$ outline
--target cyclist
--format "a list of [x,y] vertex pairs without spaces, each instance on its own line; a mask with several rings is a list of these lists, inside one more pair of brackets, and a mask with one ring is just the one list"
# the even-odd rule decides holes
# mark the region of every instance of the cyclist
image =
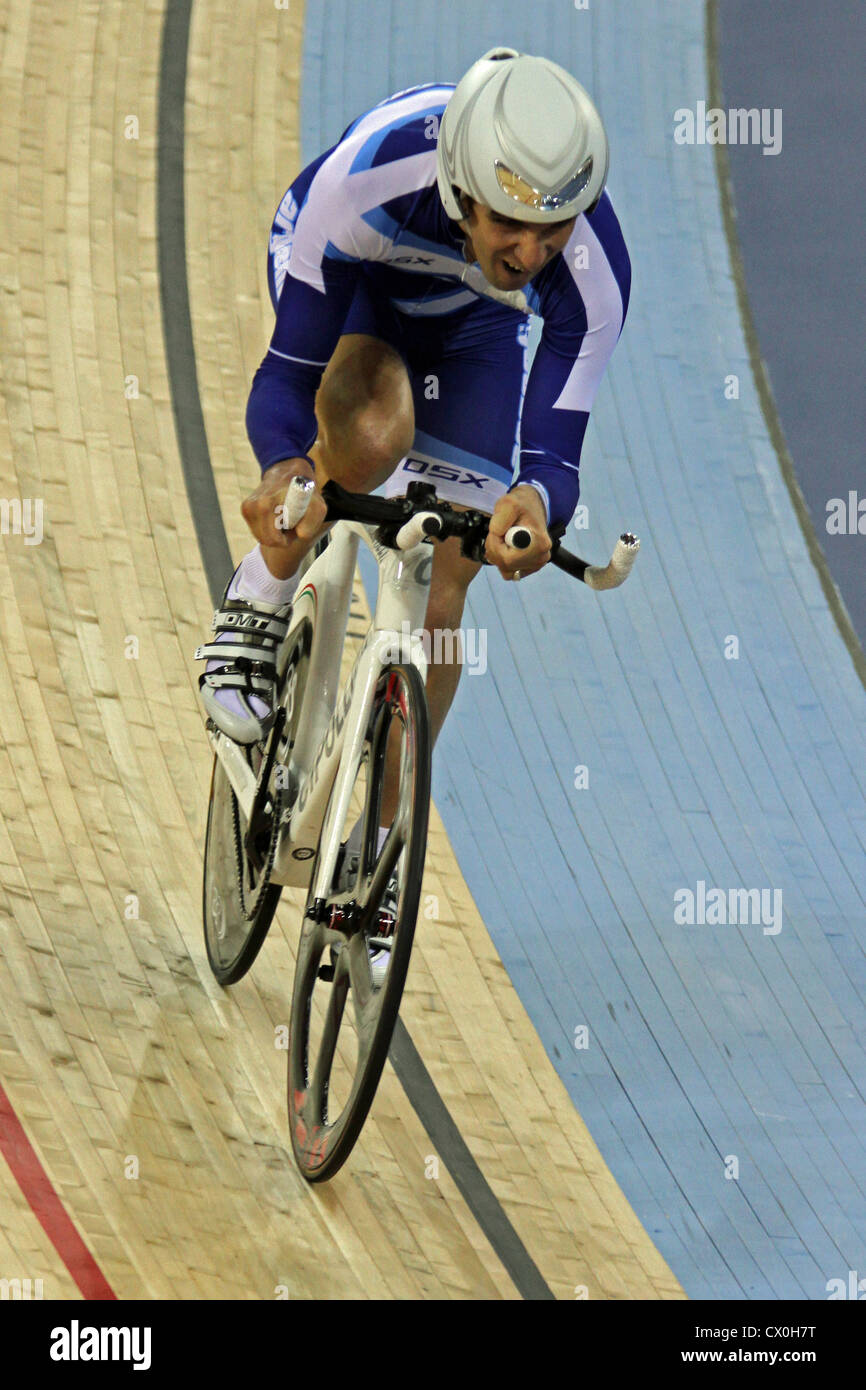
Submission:
[[[482,56],[456,85],[429,84],[396,93],[355,120],[336,143],[301,172],[280,202],[270,234],[268,273],[277,320],[268,352],[255,376],[247,408],[247,432],[263,472],[261,482],[242,507],[257,544],[236,570],[214,622],[215,640],[195,653],[209,662],[200,682],[206,712],[225,733],[244,745],[264,738],[272,718],[276,650],[287,629],[299,562],[322,530],[326,507],[318,491],[329,478],[354,491],[402,495],[413,478],[431,481],[444,499],[492,513],[486,555],[507,580],[539,570],[550,556],[550,529],[561,533],[578,504],[580,452],[594,395],[623,326],[630,290],[630,264],[620,227],[607,192],[608,144],[602,120],[584,88],[565,70],[546,59],[499,47]],[[427,630],[459,628],[468,585],[481,567],[461,556],[457,540],[435,545]],[[461,666],[443,663],[429,668],[427,689],[434,739],[454,698]],[[316,480],[305,515],[288,530],[282,506],[290,481],[298,477]],[[540,315],[544,327],[530,373],[525,370],[529,313]],[[502,539],[512,525],[526,525],[533,537],[529,550],[513,551]]]

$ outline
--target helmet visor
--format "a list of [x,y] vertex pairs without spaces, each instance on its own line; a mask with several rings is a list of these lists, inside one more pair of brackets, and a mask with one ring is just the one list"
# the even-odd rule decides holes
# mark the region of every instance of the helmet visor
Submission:
[[588,185],[592,176],[594,158],[590,154],[569,179],[558,190],[543,192],[535,188],[519,175],[510,169],[499,159],[495,160],[495,170],[498,183],[503,192],[516,202],[542,212],[554,212],[571,204]]

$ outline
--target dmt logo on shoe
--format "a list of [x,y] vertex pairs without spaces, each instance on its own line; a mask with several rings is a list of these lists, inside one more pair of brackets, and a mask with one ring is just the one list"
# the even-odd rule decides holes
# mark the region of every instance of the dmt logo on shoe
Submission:
[[224,613],[222,620],[222,626],[232,626],[243,628],[267,629],[271,620],[267,617],[262,617],[252,613]]

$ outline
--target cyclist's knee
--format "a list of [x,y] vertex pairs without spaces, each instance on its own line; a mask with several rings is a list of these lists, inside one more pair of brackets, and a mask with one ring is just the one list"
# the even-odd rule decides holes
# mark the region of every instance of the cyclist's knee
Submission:
[[[414,416],[384,408],[375,401],[361,408],[347,421],[340,456],[344,473],[343,485],[351,489],[363,490],[364,484],[374,488],[385,480],[411,448],[414,440]],[[408,406],[411,413],[411,397]]]
[[359,336],[343,338],[323,378],[316,403],[321,438],[330,466],[327,472],[348,489],[357,490],[378,485],[409,450],[414,440],[414,411],[411,388],[405,366],[397,352],[382,341]]

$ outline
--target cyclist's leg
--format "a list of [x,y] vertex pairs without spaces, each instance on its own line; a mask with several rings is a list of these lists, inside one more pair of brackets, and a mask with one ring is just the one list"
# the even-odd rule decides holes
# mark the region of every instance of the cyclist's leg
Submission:
[[[485,305],[449,333],[446,326],[439,329],[439,360],[428,355],[412,354],[416,430],[413,446],[384,486],[386,495],[403,495],[409,482],[417,478],[435,484],[438,494],[455,505],[490,512],[511,483],[521,401],[525,382],[526,318],[497,306]],[[467,589],[482,567],[462,556],[456,538],[434,546],[432,581],[425,623],[430,658],[426,688],[434,742],[453,701],[464,665],[462,622]],[[390,780],[386,811],[394,788]]]
[[462,638],[455,640],[453,633],[462,632],[462,620],[468,588],[482,567],[464,557],[459,552],[459,541],[452,539],[437,546],[433,562],[430,594],[424,628],[430,635],[431,664],[428,671],[427,690],[432,739],[435,743],[454,698],[463,669]]
[[[434,483],[440,496],[454,504],[490,513],[512,482],[521,401],[526,377],[525,359],[528,331],[527,317],[486,301],[452,328],[443,322],[428,350],[437,349],[438,360],[412,358],[416,432],[412,448],[386,483],[385,494],[398,496],[414,478]],[[481,567],[461,556],[457,539],[436,546],[426,623],[432,657],[427,686],[434,740],[439,733],[459,683],[462,665],[455,657],[462,644],[447,638],[460,628],[468,588]]]
[[319,434],[311,450],[319,486],[331,478],[348,490],[370,492],[383,483],[411,446],[414,435],[414,411],[411,387],[405,363],[392,344],[362,329],[360,315],[352,314],[351,330],[342,335],[320,383],[315,405]]

